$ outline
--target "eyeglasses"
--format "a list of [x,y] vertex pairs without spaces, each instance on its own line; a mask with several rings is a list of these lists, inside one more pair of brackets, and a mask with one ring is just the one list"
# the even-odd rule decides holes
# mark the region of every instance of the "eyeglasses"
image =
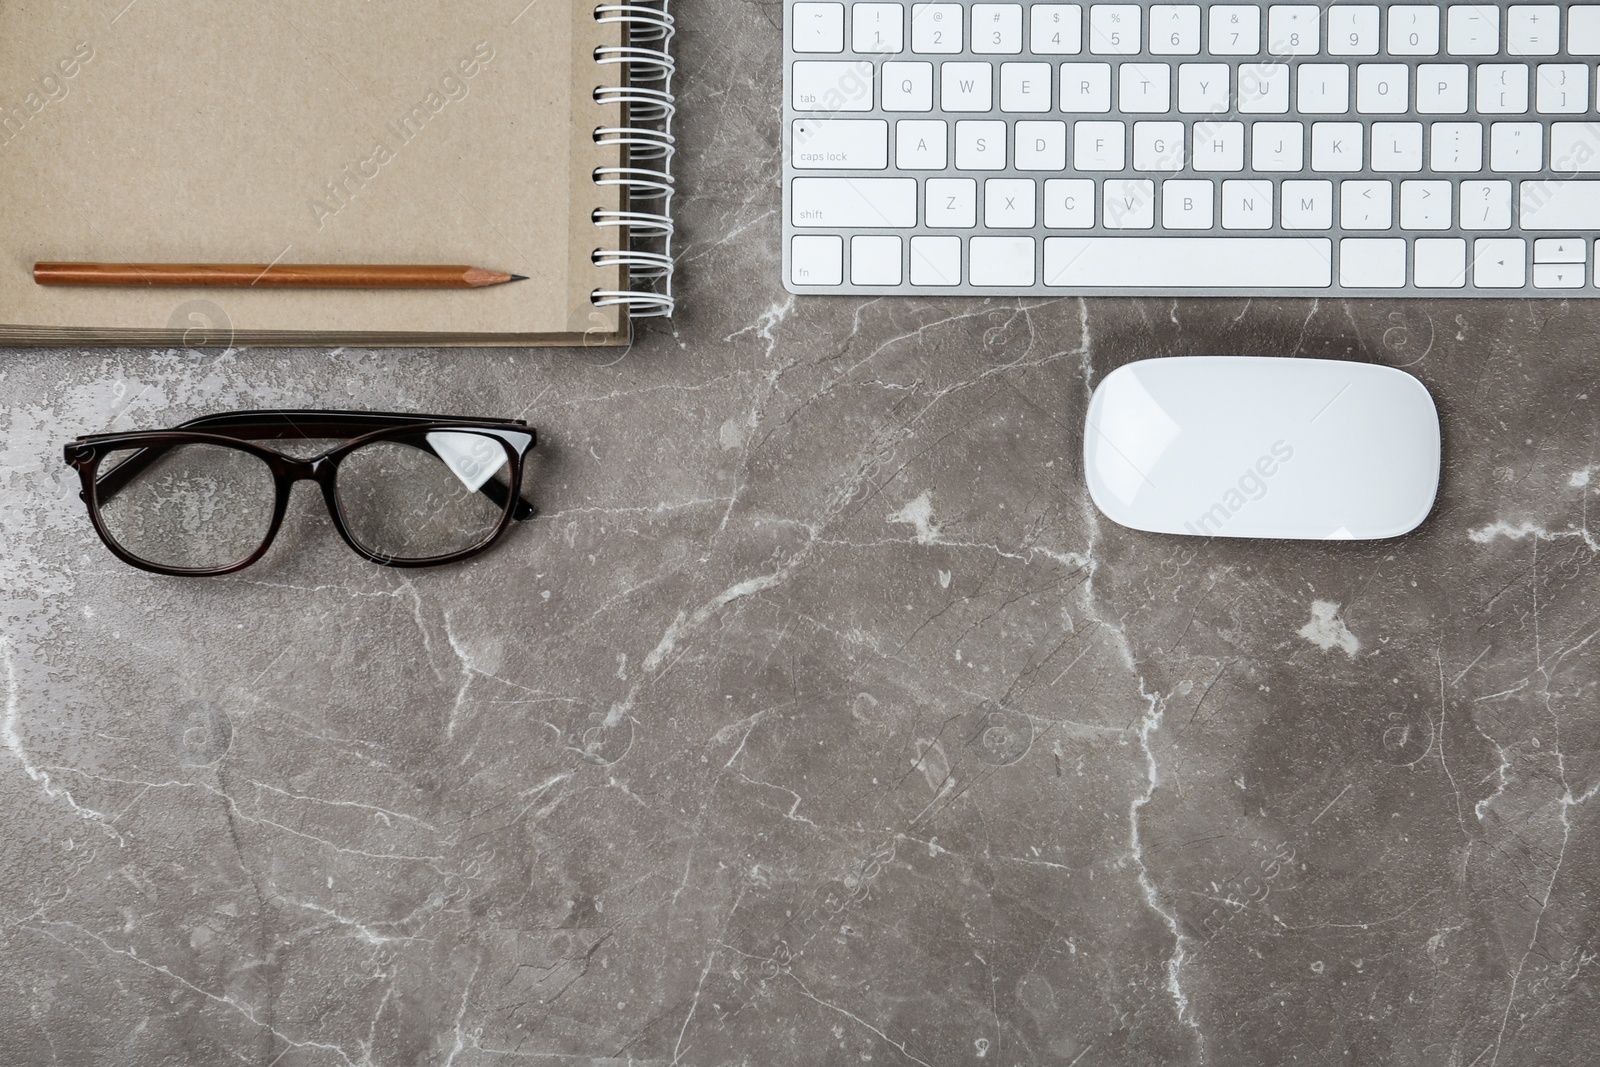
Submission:
[[[259,560],[268,550],[284,519],[293,483],[304,479],[318,483],[338,533],[356,553],[378,564],[410,568],[455,562],[486,550],[516,520],[530,519],[537,510],[521,496],[524,455],[537,438],[525,421],[364,412],[275,410],[226,413],[196,419],[169,430],[82,436],[65,446],[65,462],[78,470],[90,519],[105,545],[123,561],[148,571],[175,576],[212,576],[236,572]],[[265,440],[331,440],[344,443],[303,460],[253,443]]]

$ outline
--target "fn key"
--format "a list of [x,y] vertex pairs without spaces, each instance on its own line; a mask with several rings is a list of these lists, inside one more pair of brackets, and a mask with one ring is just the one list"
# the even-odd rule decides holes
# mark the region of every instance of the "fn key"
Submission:
[[790,271],[791,283],[796,286],[837,286],[843,283],[843,239],[835,235],[800,235],[791,239]]

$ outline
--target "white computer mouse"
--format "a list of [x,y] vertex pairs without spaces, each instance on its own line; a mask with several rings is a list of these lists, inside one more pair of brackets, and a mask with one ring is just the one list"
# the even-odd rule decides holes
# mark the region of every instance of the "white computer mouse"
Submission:
[[1084,450],[1087,481],[1095,505],[1114,522],[1139,530],[1182,535],[1298,539],[1374,539],[1398,536],[1418,527],[1433,507],[1441,471],[1441,437],[1437,409],[1424,385],[1406,372],[1367,363],[1288,357],[1195,356],[1149,359],[1125,365],[1108,374],[1093,392],[1087,413]]

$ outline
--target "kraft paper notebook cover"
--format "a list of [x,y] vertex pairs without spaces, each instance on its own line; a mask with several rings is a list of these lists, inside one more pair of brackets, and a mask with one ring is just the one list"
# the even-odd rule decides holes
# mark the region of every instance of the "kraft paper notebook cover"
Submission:
[[[150,344],[605,344],[626,341],[629,316],[670,311],[662,235],[670,232],[670,62],[664,50],[672,25],[663,0],[597,7],[595,0],[407,0],[379,4],[364,0],[4,0],[0,13],[0,342]],[[470,264],[529,276],[528,281],[478,290],[420,291],[44,288],[31,281],[32,263],[39,261]],[[631,292],[629,270],[651,278],[658,292]]]

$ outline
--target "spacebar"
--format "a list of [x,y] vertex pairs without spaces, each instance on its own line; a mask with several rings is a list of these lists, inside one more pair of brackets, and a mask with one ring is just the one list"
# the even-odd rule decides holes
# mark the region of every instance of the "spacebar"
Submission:
[[1100,289],[1114,288],[1144,290],[1168,288],[1205,289],[1327,288],[1332,282],[1332,249],[1330,239],[1290,238],[1166,237],[1050,237],[1044,241],[1044,277],[1045,285]]

